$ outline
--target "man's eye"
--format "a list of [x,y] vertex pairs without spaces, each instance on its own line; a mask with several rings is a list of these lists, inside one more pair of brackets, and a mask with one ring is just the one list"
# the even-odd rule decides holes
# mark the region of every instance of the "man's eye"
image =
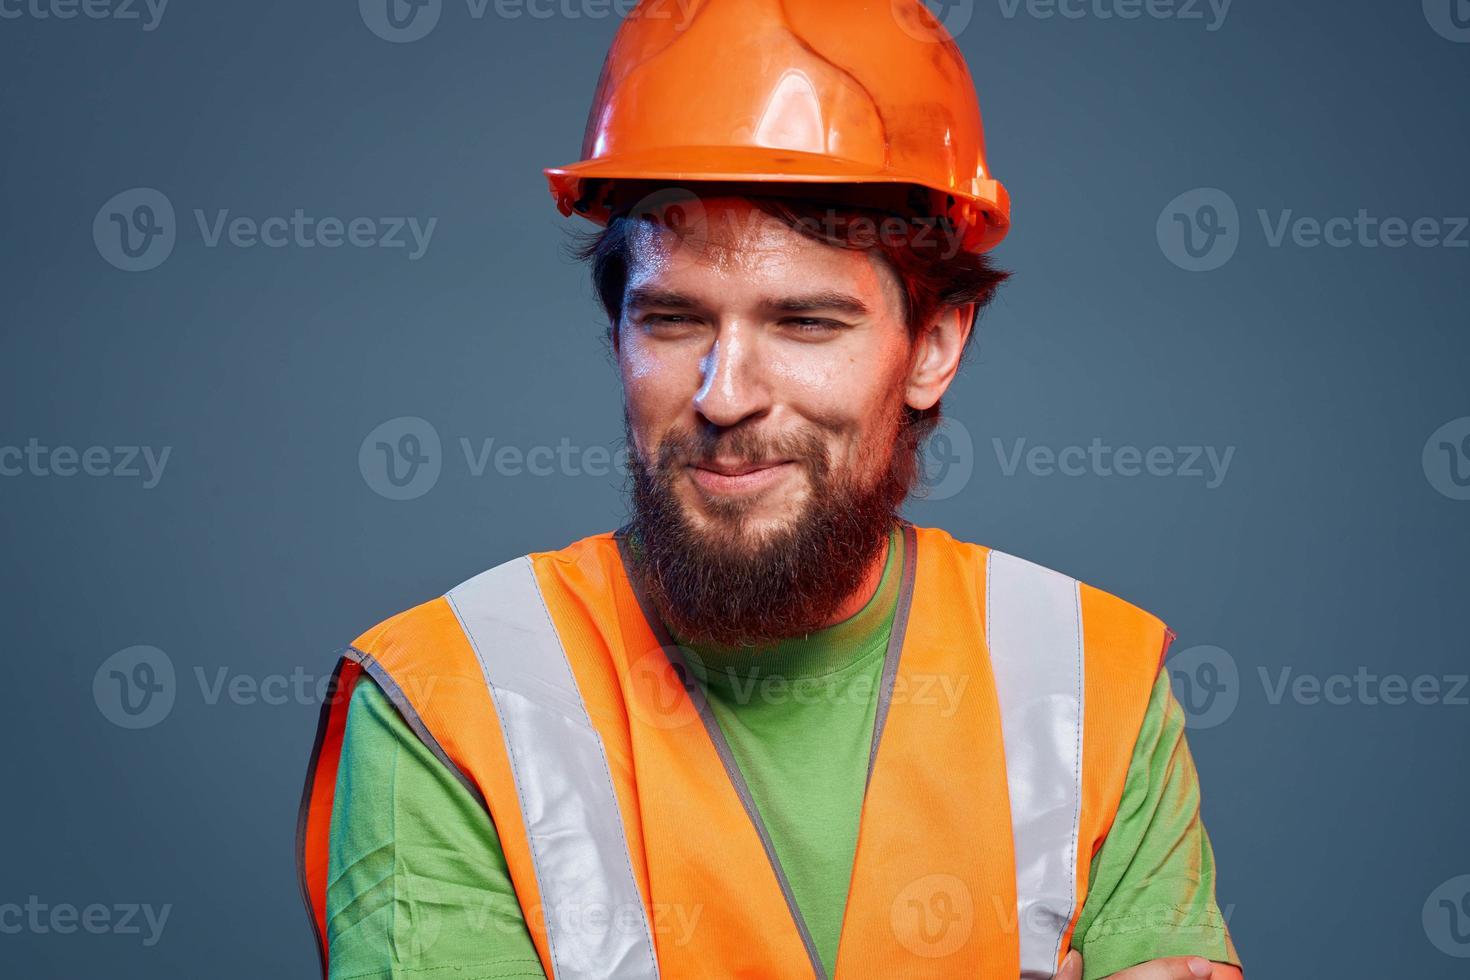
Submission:
[[830,333],[839,329],[842,325],[834,321],[822,318],[804,317],[793,317],[783,321],[801,334],[818,335]]
[[647,314],[640,318],[640,323],[645,330],[658,334],[671,336],[683,334],[696,322],[695,318],[684,314]]

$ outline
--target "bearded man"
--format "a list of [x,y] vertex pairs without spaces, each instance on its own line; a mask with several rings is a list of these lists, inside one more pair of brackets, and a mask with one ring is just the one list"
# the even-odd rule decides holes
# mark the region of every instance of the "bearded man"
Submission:
[[972,86],[959,53],[923,6],[708,1],[684,28],[630,14],[603,71],[580,164],[548,171],[559,205],[603,226],[585,248],[622,384],[633,515],[625,528],[508,561],[363,633],[343,655],[313,755],[298,837],[304,891],[328,977],[761,978],[1238,977],[1239,960],[1214,896],[1214,864],[1180,712],[1159,665],[1172,633],[1152,614],[1058,573],[903,520],[899,509],[918,483],[921,451],[984,310],[1006,277],[987,254],[1009,226],[1008,200],[985,171]]

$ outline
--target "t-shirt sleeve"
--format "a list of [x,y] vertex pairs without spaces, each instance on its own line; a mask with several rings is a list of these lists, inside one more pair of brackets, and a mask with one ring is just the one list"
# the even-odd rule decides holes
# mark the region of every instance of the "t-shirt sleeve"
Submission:
[[349,707],[332,811],[327,894],[327,926],[331,980],[478,978],[546,978],[516,897],[493,820],[472,792],[420,741],[377,685],[365,676],[357,683]]
[[1170,687],[1167,671],[1159,672],[1137,741],[1114,824],[1091,864],[1089,890],[1074,933],[1073,946],[1083,953],[1086,980],[1095,980],[1152,959],[1191,955],[1239,966],[1240,962],[1215,896],[1214,854],[1200,815],[1200,783],[1185,737],[1185,716]]

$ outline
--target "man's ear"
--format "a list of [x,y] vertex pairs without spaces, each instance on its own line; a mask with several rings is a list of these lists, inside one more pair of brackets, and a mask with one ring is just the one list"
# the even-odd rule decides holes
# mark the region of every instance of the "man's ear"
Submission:
[[906,389],[906,402],[909,407],[921,411],[930,409],[938,402],[950,385],[957,371],[968,338],[973,328],[977,310],[975,303],[943,309],[923,328],[915,339]]

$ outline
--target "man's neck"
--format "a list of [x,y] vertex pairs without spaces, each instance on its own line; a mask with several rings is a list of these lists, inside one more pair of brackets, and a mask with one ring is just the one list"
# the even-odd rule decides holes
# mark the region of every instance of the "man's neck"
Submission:
[[876,592],[882,577],[889,551],[888,539],[884,538],[884,547],[879,549],[874,558],[870,563],[858,588],[833,611],[832,615],[820,624],[824,628],[845,621],[857,613],[869,602]]

